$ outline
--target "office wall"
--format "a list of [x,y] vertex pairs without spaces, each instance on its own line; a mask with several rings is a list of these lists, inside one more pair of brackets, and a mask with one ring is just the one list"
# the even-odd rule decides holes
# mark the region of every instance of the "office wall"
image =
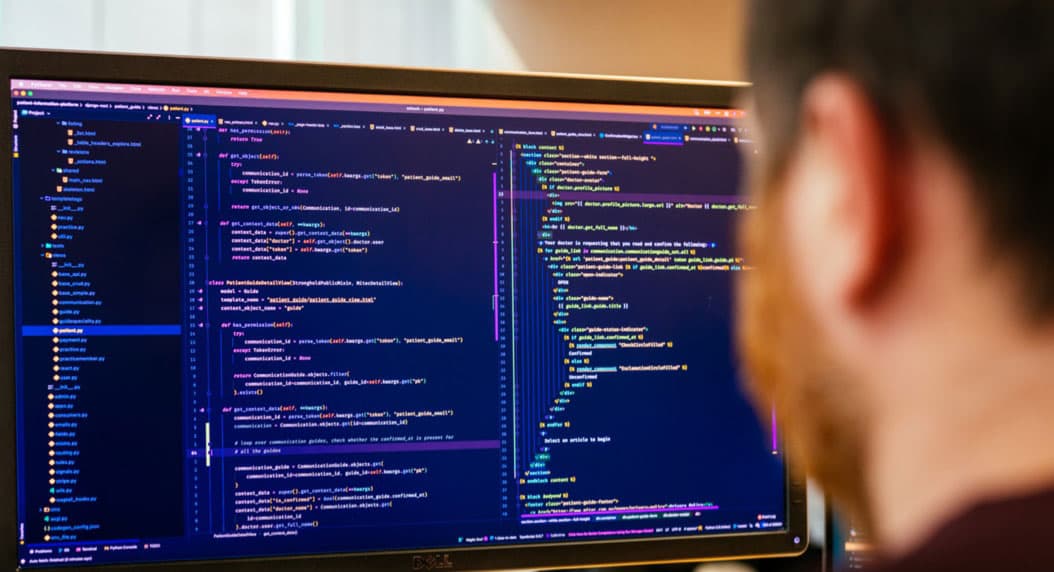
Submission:
[[0,0],[0,45],[25,47],[114,51],[347,62],[368,64],[515,70],[523,69],[523,64],[485,0],[18,0]]
[[528,70],[742,80],[739,44],[743,0],[143,0],[0,0],[0,45],[28,47],[347,62],[370,64],[507,70]]
[[528,69],[568,72],[639,75],[725,80],[744,80],[745,76],[741,62],[741,29],[745,6],[745,0],[489,0],[489,4]]

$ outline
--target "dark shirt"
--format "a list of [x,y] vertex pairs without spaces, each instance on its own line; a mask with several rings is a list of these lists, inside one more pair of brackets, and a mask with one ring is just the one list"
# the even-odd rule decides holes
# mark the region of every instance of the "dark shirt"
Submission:
[[986,502],[973,507],[947,523],[914,551],[879,568],[881,572],[1041,572],[1054,572],[1054,486],[1041,492],[1024,496]]

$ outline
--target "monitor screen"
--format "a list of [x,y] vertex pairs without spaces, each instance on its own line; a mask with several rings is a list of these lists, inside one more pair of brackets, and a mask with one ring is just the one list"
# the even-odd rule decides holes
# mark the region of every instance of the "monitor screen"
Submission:
[[24,568],[403,551],[448,551],[413,566],[444,568],[457,549],[782,533],[788,528],[788,479],[775,418],[759,420],[738,386],[730,324],[733,276],[748,267],[733,244],[736,215],[752,207],[737,194],[741,157],[752,141],[734,109],[286,90],[195,84],[14,78],[10,78],[13,296],[18,562]]

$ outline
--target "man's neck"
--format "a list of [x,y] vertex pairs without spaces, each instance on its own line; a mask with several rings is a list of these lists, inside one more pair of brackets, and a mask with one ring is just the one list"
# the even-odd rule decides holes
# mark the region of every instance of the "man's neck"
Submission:
[[1054,486],[1054,449],[1050,443],[1054,431],[1054,340],[1013,340],[1004,337],[987,345],[970,339],[954,352],[945,338],[927,358],[906,360],[910,367],[898,373],[897,393],[878,407],[869,446],[869,488],[878,539],[892,557],[911,551],[957,514],[982,501],[1010,497]]

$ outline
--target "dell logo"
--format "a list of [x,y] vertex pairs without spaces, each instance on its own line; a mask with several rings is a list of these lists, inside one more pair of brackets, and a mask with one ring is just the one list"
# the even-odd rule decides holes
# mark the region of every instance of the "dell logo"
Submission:
[[454,565],[449,553],[437,553],[439,554],[419,555],[413,556],[412,565],[412,570],[419,571],[442,570],[453,569]]

